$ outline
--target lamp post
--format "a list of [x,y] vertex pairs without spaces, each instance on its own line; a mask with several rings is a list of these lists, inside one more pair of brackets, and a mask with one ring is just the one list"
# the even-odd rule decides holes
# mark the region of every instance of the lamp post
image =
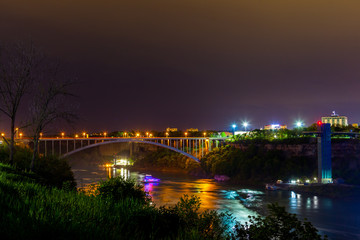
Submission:
[[188,133],[186,131],[185,133],[185,137],[187,137]]
[[237,126],[238,125],[234,124],[232,125],[233,131],[233,136],[235,136],[235,130]]

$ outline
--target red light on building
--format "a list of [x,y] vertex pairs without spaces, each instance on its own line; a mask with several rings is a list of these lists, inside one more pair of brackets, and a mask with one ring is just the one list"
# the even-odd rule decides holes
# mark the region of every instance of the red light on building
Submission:
[[322,121],[318,121],[317,124],[319,126],[323,125],[322,124]]

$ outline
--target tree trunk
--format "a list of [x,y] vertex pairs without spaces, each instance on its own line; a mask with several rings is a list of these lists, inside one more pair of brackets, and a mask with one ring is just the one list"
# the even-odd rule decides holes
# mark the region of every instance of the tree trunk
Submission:
[[33,171],[34,165],[35,160],[38,153],[38,146],[39,140],[38,136],[34,136],[34,140],[32,141],[34,141],[33,154],[30,166],[30,171]]
[[9,163],[12,164],[14,163],[14,150],[15,152],[14,145],[14,138],[15,120],[13,117],[11,120],[11,127],[10,131],[11,133],[10,146],[10,150]]

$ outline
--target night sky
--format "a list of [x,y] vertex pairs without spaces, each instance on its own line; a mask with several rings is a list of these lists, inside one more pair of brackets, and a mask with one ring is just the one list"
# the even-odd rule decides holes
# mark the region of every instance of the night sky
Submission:
[[0,42],[7,42],[32,39],[43,51],[52,57],[58,58],[78,76],[81,84],[73,90],[79,97],[79,113],[81,120],[75,128],[90,131],[107,131],[125,129],[155,129],[162,130],[168,127],[210,129],[228,129],[233,122],[250,121],[252,127],[259,127],[276,122],[292,126],[296,119],[303,119],[307,125],[315,122],[325,115],[330,115],[332,110],[349,117],[349,123],[360,123],[360,0],[336,0],[278,0],[264,1],[258,0],[130,0],[63,0],[59,1],[39,0],[0,0]]

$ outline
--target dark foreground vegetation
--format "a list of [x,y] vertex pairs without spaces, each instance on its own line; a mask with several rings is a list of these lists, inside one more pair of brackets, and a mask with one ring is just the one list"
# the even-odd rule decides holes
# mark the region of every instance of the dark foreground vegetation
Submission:
[[[53,187],[62,188],[66,188],[75,189],[76,185],[74,178],[73,173],[70,166],[66,160],[54,156],[50,156],[44,157],[37,156],[36,159],[36,164],[35,164],[32,172],[34,173],[33,177],[35,177],[38,182],[44,185]],[[29,171],[30,165],[33,155],[32,150],[26,147],[15,146],[15,150],[13,162],[12,167],[19,171]],[[5,163],[9,163],[9,158],[10,150],[8,146],[0,146],[0,162]]]
[[0,231],[2,239],[141,239],[305,239],[322,239],[310,222],[301,222],[293,215],[286,212],[283,208],[276,205],[269,205],[270,214],[266,217],[251,217],[249,223],[237,224],[231,216],[213,211],[200,211],[200,199],[194,196],[190,197],[185,195],[174,207],[156,207],[151,204],[151,200],[143,191],[142,187],[131,180],[116,178],[105,181],[87,191],[79,191],[47,186],[38,182],[39,178],[36,174],[18,170],[8,165],[0,164]]

